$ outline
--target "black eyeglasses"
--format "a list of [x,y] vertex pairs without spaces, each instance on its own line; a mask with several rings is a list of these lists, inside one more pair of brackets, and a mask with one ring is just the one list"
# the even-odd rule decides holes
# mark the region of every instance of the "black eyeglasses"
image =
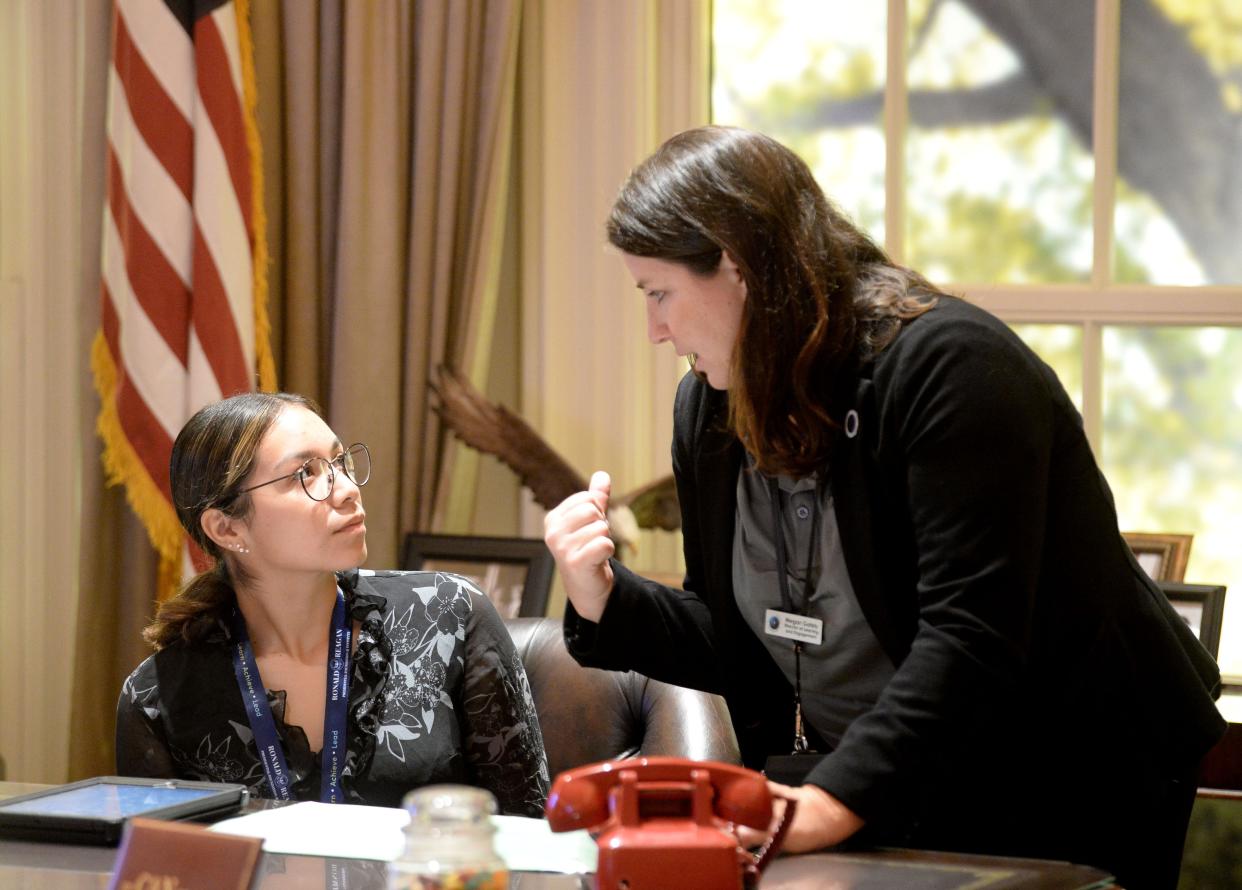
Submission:
[[315,501],[325,501],[331,496],[337,467],[358,486],[363,486],[368,481],[371,469],[371,461],[368,447],[362,443],[354,443],[338,456],[330,460],[322,457],[310,458],[292,473],[240,490],[238,495],[297,476],[306,495]]

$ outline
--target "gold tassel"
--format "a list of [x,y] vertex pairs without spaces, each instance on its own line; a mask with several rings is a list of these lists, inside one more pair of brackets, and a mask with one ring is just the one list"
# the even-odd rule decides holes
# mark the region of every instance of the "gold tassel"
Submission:
[[156,597],[158,602],[163,602],[175,593],[180,581],[183,531],[172,505],[166,498],[131,445],[122,427],[116,404],[117,371],[105,338],[101,330],[96,336],[92,346],[91,363],[95,386],[101,400],[101,408],[97,421],[97,431],[104,444],[102,459],[108,485],[123,484],[129,505],[142,523],[160,559]]
[[253,37],[250,26],[249,0],[235,0],[235,6],[241,62],[243,91],[243,115],[247,145],[249,150],[252,187],[253,259],[253,291],[256,357],[258,374],[258,389],[270,392],[277,390],[276,372],[270,337],[271,327],[267,306],[269,253],[266,237],[267,222],[263,194],[262,148],[256,117],[257,93]]

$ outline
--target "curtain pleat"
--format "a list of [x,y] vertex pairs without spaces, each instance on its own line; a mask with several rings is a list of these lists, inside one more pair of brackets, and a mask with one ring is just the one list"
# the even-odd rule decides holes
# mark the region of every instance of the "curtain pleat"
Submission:
[[[84,436],[80,462],[80,554],[77,622],[67,628],[66,648],[72,647],[73,680],[68,706],[74,731],[69,738],[67,780],[114,773],[115,708],[122,681],[147,652],[139,633],[152,615],[158,561],[146,534],[120,488],[105,488],[100,439],[94,434],[99,405],[88,363],[83,359],[78,381],[80,428]],[[105,182],[107,73],[110,65],[110,6],[93,1],[82,6],[81,41],[82,64],[80,138],[80,222],[81,268],[78,325],[73,341],[80,356],[86,357],[100,324],[100,250]]]
[[396,566],[404,532],[437,528],[437,501],[448,498],[445,434],[431,409],[427,383],[436,365],[446,361],[463,368],[481,388],[486,383],[503,227],[508,202],[519,0],[466,0],[454,3],[378,0],[367,3],[281,4],[280,47],[257,51],[279,54],[283,81],[273,87],[260,81],[260,97],[279,96],[281,129],[264,140],[278,139],[283,153],[283,265],[271,277],[282,282],[278,363],[281,387],[316,397],[339,435],[368,442],[376,458],[375,475],[364,496],[369,516],[369,566]]
[[[423,335],[427,359],[408,368],[408,388],[421,396],[424,407],[407,419],[407,465],[412,468],[411,483],[403,500],[403,525],[410,529],[467,531],[474,500],[478,456],[448,443],[434,415],[427,409],[427,374],[444,360],[465,373],[480,390],[485,389],[490,368],[493,325],[500,288],[499,272],[510,189],[510,164],[514,150],[513,127],[520,3],[515,0],[449,4],[427,3],[420,7],[428,26],[417,34],[416,92],[422,109],[415,118],[413,226],[411,230],[412,271],[409,294],[411,305],[426,294],[429,318]],[[450,493],[458,515],[447,516]],[[421,336],[412,326],[408,338]]]

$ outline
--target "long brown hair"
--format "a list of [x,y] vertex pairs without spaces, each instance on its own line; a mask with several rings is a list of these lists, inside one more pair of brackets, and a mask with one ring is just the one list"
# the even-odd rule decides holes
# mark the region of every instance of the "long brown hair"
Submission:
[[832,392],[846,365],[882,350],[898,333],[903,323],[933,307],[935,290],[919,274],[892,263],[884,252],[828,201],[804,161],[770,137],[738,128],[702,127],[673,136],[631,173],[614,205],[606,226],[610,243],[628,254],[678,262],[700,277],[715,274],[725,250],[736,263],[748,290],[733,356],[729,395],[729,424],[763,472],[805,476],[825,465],[838,420],[832,416]]
[[185,424],[174,442],[170,463],[170,481],[175,510],[186,533],[215,563],[210,569],[193,577],[178,594],[161,604],[153,621],[143,630],[143,638],[157,650],[177,641],[189,643],[203,638],[235,604],[234,583],[246,580],[240,567],[202,530],[201,517],[207,509],[216,508],[228,515],[245,519],[252,508],[251,495],[239,493],[252,469],[260,443],[279,415],[290,405],[298,405],[321,415],[318,405],[303,396],[286,393],[243,393],[202,408]]

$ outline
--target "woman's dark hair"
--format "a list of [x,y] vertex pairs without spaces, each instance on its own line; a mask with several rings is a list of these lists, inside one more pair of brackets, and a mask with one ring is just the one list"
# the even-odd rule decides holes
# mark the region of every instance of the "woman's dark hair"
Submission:
[[764,472],[805,476],[824,467],[838,420],[832,416],[833,390],[844,366],[883,349],[898,333],[902,324],[933,307],[935,290],[916,272],[894,265],[885,253],[827,200],[806,164],[793,152],[767,136],[738,128],[702,127],[673,136],[630,174],[606,222],[609,241],[625,253],[680,263],[700,277],[716,273],[724,250],[736,263],[747,289],[738,339],[734,345],[729,392],[729,425]]
[[285,393],[242,393],[202,408],[185,424],[174,442],[170,463],[171,492],[178,518],[189,536],[215,564],[190,580],[178,594],[161,604],[153,621],[143,630],[143,638],[158,650],[178,640],[189,643],[203,638],[235,603],[234,582],[246,580],[240,565],[227,555],[202,529],[201,518],[206,509],[215,508],[230,516],[246,519],[252,506],[251,495],[238,493],[252,470],[261,440],[280,414],[291,404],[322,414],[316,404],[303,396]]

